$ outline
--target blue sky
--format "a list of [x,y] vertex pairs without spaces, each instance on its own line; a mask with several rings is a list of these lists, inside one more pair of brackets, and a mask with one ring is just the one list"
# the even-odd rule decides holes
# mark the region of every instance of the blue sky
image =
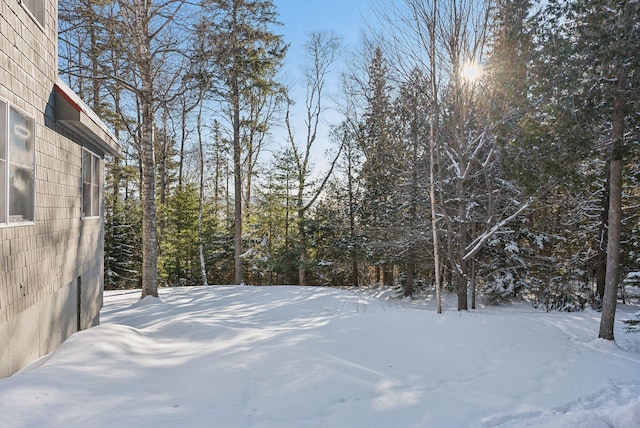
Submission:
[[[304,91],[302,87],[301,69],[305,61],[303,48],[308,39],[309,33],[313,31],[332,31],[343,38],[343,46],[347,53],[358,46],[363,26],[362,15],[367,8],[370,0],[273,0],[279,15],[279,20],[283,25],[275,30],[283,35],[286,43],[290,44],[283,71],[287,83],[295,85],[293,97],[296,102],[293,111],[293,123],[297,139],[301,140],[304,136],[305,132],[302,109],[304,105]],[[322,120],[323,124],[320,130],[318,139],[312,151],[312,159],[317,169],[324,170],[327,166],[324,151],[329,147],[328,134],[329,124],[335,124],[342,119],[334,112],[326,111]],[[281,146],[284,142],[284,129],[274,130],[273,136],[275,146]],[[338,90],[331,83],[337,80],[338,74],[334,73],[329,79],[326,96]],[[342,69],[345,58],[341,58],[335,65],[335,69]]]
[[284,25],[280,28],[287,42],[291,43],[291,53],[295,57],[306,39],[307,34],[311,31],[334,31],[343,37],[346,44],[352,47],[358,42],[362,23],[361,10],[365,10],[368,6],[368,0],[275,0],[274,3],[278,11],[280,20]]

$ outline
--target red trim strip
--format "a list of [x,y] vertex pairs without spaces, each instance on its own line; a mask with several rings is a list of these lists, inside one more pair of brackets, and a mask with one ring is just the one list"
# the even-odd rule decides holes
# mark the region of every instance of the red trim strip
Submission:
[[68,93],[61,87],[57,84],[55,84],[55,87],[58,94],[62,95],[62,96],[76,111],[81,112],[82,112],[82,108],[78,103],[74,101]]

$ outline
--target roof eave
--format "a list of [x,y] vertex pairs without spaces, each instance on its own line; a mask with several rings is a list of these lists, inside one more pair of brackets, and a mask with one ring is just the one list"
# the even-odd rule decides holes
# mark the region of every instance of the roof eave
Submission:
[[55,86],[55,121],[79,136],[86,139],[109,155],[116,156],[121,153],[121,149],[115,137],[102,121],[98,117],[70,88],[59,79]]

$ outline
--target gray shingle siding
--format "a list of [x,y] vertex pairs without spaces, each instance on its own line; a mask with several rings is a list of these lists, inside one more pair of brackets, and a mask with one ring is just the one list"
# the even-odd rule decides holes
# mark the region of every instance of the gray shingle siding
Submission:
[[[35,222],[18,225],[0,225],[0,377],[8,376],[32,361],[52,351],[74,332],[97,324],[102,303],[104,226],[102,217],[82,219],[82,154],[83,138],[56,123],[55,110],[55,86],[57,82],[57,1],[45,0],[45,28],[38,25],[17,0],[0,0],[0,98],[35,119]],[[106,150],[95,150],[95,141],[91,144],[96,155],[103,156]],[[105,142],[106,149],[117,147],[114,141]],[[104,198],[101,191],[101,212]]]

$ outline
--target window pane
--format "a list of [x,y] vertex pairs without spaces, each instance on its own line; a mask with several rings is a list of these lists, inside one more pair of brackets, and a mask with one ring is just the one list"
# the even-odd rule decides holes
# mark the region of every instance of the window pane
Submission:
[[7,211],[6,198],[7,187],[6,182],[7,172],[6,153],[7,117],[7,104],[0,100],[0,223],[6,223],[7,219],[6,218]]
[[44,27],[44,0],[21,0],[24,5],[31,13],[40,25]]
[[100,216],[99,207],[100,197],[99,193],[100,173],[101,169],[101,165],[100,158],[96,156],[92,156],[93,160],[93,164],[92,197],[92,216]]
[[30,221],[34,220],[34,189],[33,170],[12,164],[9,170],[9,217],[11,222]]
[[8,149],[9,167],[9,191],[8,195],[9,203],[9,221],[34,221],[34,202],[35,198],[34,187],[34,124],[33,119],[24,116],[10,107],[9,116],[9,145]]
[[93,186],[92,184],[92,197],[91,195],[92,203],[92,208],[91,215],[94,216],[99,216],[99,200],[100,202],[99,193],[99,186],[94,184]]
[[6,160],[6,140],[7,128],[6,107],[7,107],[6,103],[0,100],[0,160]]
[[101,162],[99,157],[94,155],[92,155],[93,161],[93,173],[92,184],[97,185],[100,183]]
[[7,210],[6,203],[6,163],[4,160],[0,160],[0,223],[6,223],[6,214]]
[[83,183],[83,197],[82,216],[85,217],[91,216],[91,185],[87,183]]
[[82,194],[82,216],[86,217],[91,215],[91,179],[92,175],[91,154],[84,149],[82,152]]
[[101,169],[100,157],[93,155],[93,180],[91,184],[93,185],[92,190],[91,198],[91,202],[93,202],[91,211],[94,216],[100,216],[100,173]]
[[33,120],[24,116],[11,108],[9,120],[9,139],[10,143],[9,150],[10,162],[13,164],[19,164],[25,167],[33,168],[34,158],[33,148],[34,138],[33,131],[34,129]]

